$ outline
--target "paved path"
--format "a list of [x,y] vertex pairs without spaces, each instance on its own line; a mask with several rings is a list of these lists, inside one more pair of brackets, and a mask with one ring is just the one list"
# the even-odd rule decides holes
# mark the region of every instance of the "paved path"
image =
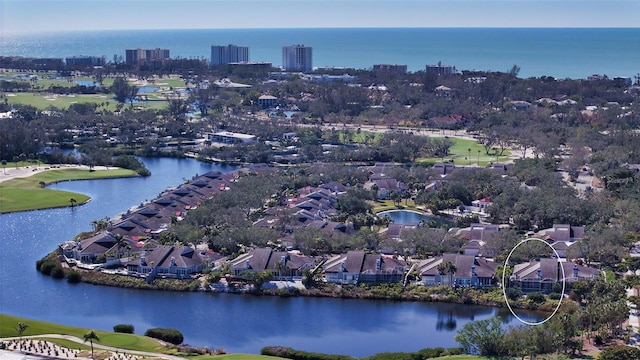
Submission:
[[[139,357],[172,360],[183,360],[186,358],[166,354],[138,351],[113,347],[104,345],[94,342],[93,345],[94,349],[99,349],[111,351],[113,355],[107,359],[116,360],[139,360]],[[86,360],[90,360],[90,357],[83,357],[77,356],[77,352],[59,352],[59,356],[52,356],[47,353],[35,353],[27,355],[27,359],[33,359],[54,358],[63,359]],[[81,344],[88,345],[84,340],[70,335],[50,334],[44,334],[46,335],[23,336],[22,340],[24,344],[25,341],[41,338],[53,338],[69,340]],[[26,355],[14,351],[13,354],[19,355],[18,359],[13,357],[4,350],[0,355],[0,360],[14,360],[23,359]],[[0,339],[1,342],[18,341],[19,337],[5,338]],[[53,344],[57,349],[64,349],[54,344]],[[8,356],[6,358],[2,356]]]

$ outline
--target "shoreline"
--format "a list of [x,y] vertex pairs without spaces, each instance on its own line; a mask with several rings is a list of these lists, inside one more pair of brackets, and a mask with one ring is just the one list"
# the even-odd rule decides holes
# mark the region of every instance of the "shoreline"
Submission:
[[[159,278],[148,284],[143,278],[127,275],[90,271],[71,266],[59,260],[57,252],[53,252],[42,259],[51,259],[64,269],[65,274],[72,271],[81,273],[80,283],[145,291],[157,291],[215,293],[248,296],[274,296],[283,298],[296,297],[307,297],[341,299],[422,303],[448,303],[462,305],[470,305],[483,306],[494,308],[508,308],[502,297],[502,292],[499,287],[475,288],[470,287],[426,286],[417,284],[406,286],[399,283],[351,286],[343,286],[327,283],[311,288],[291,286],[280,287],[276,285],[256,291],[249,285],[242,287],[231,287],[221,282],[215,283],[222,285],[217,288],[208,283],[203,282],[204,275],[191,279],[165,279]],[[523,298],[510,304],[514,309],[545,313],[552,313],[557,304],[552,302],[534,305]],[[493,290],[499,290],[499,299],[492,298]],[[292,283],[285,280],[272,280],[271,283],[285,282]]]
[[[89,171],[90,167],[86,165],[70,164],[49,165],[44,164],[35,166],[35,168],[31,168],[31,166],[12,167],[8,170],[14,173],[8,174],[6,167],[1,174],[0,172],[0,183],[2,183],[9,180],[21,178],[27,178],[37,174],[49,171],[64,170],[70,170],[74,169],[81,170],[85,170]],[[94,171],[103,170],[110,170],[121,169],[117,167],[94,166],[90,169]]]
[[[134,171],[116,167],[98,166],[90,167],[86,165],[67,164],[34,166],[12,167],[8,172],[6,168],[0,173],[0,188],[4,190],[15,190],[11,192],[7,192],[1,200],[5,201],[12,206],[0,206],[0,214],[6,214],[20,212],[82,206],[92,201],[91,197],[85,194],[48,188],[50,185],[68,181],[75,181],[109,179],[141,176]],[[70,171],[72,176],[63,177],[58,179],[54,178],[49,180],[46,176],[41,178],[40,185],[36,184],[37,179],[30,180],[34,176],[57,171]],[[62,202],[59,198],[62,193],[69,195],[69,199],[77,199],[81,201],[71,203],[66,200]],[[89,174],[99,174],[96,172],[102,172],[101,176],[83,176],[77,177],[76,172],[85,172]],[[112,176],[112,171],[118,172],[131,171],[131,173]],[[7,184],[13,180],[17,180],[17,184]],[[50,191],[49,196],[42,194],[46,194]]]

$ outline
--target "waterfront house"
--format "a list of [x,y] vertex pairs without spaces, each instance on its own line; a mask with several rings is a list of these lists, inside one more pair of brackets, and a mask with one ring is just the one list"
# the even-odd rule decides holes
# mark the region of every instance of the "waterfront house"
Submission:
[[149,281],[156,277],[162,277],[183,279],[188,278],[195,273],[200,273],[211,260],[206,258],[206,253],[187,246],[168,246],[160,245],[155,247],[149,248],[139,254],[141,255],[125,264],[128,271],[143,274],[147,274],[147,280]]
[[385,256],[378,254],[368,254],[363,251],[349,251],[348,253],[338,255],[328,260],[323,266],[326,282],[344,285],[356,285],[362,283],[367,283],[371,284],[401,282],[403,279],[408,266],[406,262],[389,256]]
[[[443,254],[443,255],[424,260],[418,264],[416,269],[420,275],[421,280],[424,285],[431,286],[435,285],[466,286],[481,287],[494,286],[496,283],[495,271],[499,264],[492,261],[470,255],[456,254]],[[449,263],[453,265],[456,271],[451,271],[451,268],[447,269]]]
[[94,263],[97,258],[106,254],[111,251],[115,252],[115,248],[118,242],[114,236],[108,232],[102,231],[86,239],[75,241],[68,241],[60,245],[59,250],[66,258],[73,259],[82,263]]
[[303,272],[308,269],[312,269],[316,262],[317,258],[300,254],[296,252],[287,252],[275,251],[270,248],[257,248],[250,251],[237,257],[230,262],[232,272],[235,276],[239,276],[246,272],[256,272],[271,271],[276,279],[301,279]]
[[564,278],[568,286],[575,282],[580,281],[594,279],[600,275],[600,270],[585,266],[569,262],[561,262],[560,260],[551,258],[542,258],[539,260],[534,260],[529,262],[516,265],[510,278],[510,286],[518,288],[524,293],[537,292],[550,293],[554,284],[558,283],[562,284],[564,272]]

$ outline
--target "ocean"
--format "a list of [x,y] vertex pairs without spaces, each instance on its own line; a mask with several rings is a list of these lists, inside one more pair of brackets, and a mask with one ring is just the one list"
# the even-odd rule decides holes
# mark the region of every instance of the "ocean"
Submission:
[[633,77],[640,73],[640,28],[323,28],[319,29],[230,29],[106,31],[29,34],[0,33],[0,56],[47,57],[60,58],[83,55],[106,56],[108,62],[116,55],[124,57],[125,49],[140,48],[169,48],[171,57],[209,59],[211,45],[235,44],[249,47],[249,61],[271,62],[275,66],[282,66],[281,48],[286,45],[301,44],[313,47],[313,67],[326,66],[369,69],[375,64],[404,64],[412,72],[423,70],[427,64],[453,65],[459,70],[507,71],[517,64],[521,69],[519,77],[552,76],[558,78],[585,78],[592,74],[602,74],[612,77],[620,76]]

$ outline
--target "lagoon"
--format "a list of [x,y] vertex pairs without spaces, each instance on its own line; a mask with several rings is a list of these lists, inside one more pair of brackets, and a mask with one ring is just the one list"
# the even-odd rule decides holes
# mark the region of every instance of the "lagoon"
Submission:
[[[182,293],[134,290],[84,284],[73,285],[39,274],[35,269],[35,262],[56,248],[61,242],[72,239],[78,232],[91,230],[91,221],[114,216],[141,202],[155,198],[166,187],[178,185],[187,179],[214,169],[227,172],[236,168],[198,162],[192,159],[144,158],[144,164],[153,172],[151,177],[66,182],[55,184],[53,188],[85,193],[92,197],[92,202],[78,207],[5,214],[0,215],[0,233],[3,249],[0,253],[0,311],[12,315],[77,326],[109,331],[117,324],[133,324],[139,335],[151,327],[167,327],[180,329],[189,345],[223,348],[228,352],[258,353],[262,347],[269,345],[284,345],[308,351],[337,353],[355,356],[366,356],[385,351],[415,351],[425,347],[452,347],[457,345],[453,338],[457,329],[468,322],[498,315],[508,324],[518,324],[506,309],[451,304],[376,301],[318,298],[294,298],[208,293]],[[520,317],[533,321],[539,320],[537,314],[527,313]]]

